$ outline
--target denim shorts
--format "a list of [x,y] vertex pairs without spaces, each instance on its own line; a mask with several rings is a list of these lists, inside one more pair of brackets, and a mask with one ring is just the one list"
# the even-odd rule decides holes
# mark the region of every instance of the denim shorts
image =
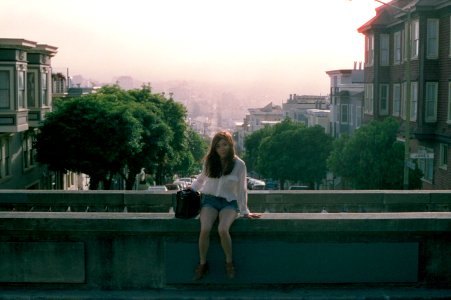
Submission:
[[201,199],[201,206],[204,207],[211,207],[219,211],[223,209],[233,209],[237,212],[239,212],[238,203],[237,205],[237,200],[228,201],[224,198],[211,195],[207,194],[202,194]]

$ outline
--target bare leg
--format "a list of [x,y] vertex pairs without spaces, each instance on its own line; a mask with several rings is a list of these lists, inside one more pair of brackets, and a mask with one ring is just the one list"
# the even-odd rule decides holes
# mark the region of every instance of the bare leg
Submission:
[[209,207],[202,207],[200,214],[200,219],[201,227],[199,237],[199,252],[200,264],[205,264],[207,256],[209,246],[210,236],[211,229],[218,215],[218,213],[216,209]]
[[225,208],[227,209],[222,209],[219,213],[219,218],[218,231],[220,238],[222,247],[225,255],[226,263],[230,263],[233,261],[232,252],[232,242],[231,237],[229,233],[229,229],[230,227],[237,217],[237,212],[233,209]]

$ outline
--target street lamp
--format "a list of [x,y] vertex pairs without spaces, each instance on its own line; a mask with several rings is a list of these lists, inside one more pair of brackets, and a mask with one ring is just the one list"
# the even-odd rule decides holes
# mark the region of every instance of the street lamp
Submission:
[[411,75],[410,71],[411,55],[411,9],[407,10],[391,4],[383,2],[379,0],[374,0],[384,5],[392,7],[407,14],[407,20],[406,39],[407,43],[406,48],[406,63],[405,67],[406,77],[406,86],[405,109],[405,138],[404,161],[404,168],[403,187],[404,191],[409,189],[409,173],[410,151],[410,136],[411,102]]

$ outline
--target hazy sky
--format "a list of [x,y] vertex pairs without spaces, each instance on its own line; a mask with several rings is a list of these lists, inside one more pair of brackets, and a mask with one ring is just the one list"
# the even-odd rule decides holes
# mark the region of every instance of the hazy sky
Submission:
[[353,67],[355,61],[362,61],[364,52],[364,36],[357,32],[357,28],[373,17],[378,3],[372,0],[152,0],[20,0],[0,0],[0,38],[22,38],[58,47],[58,53],[53,59],[52,64],[55,71],[64,71],[69,68],[71,75],[81,74],[85,77],[110,82],[114,76],[128,75],[143,81],[180,80],[213,81],[229,85],[231,92],[248,84],[260,84],[268,89],[272,88],[285,95],[292,93],[303,94],[327,94],[329,89],[329,79],[325,71]]

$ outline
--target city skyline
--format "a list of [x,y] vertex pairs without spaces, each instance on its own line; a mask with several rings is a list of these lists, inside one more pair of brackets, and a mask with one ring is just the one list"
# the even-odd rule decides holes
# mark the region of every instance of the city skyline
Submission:
[[243,91],[258,90],[267,97],[262,102],[284,100],[290,93],[326,95],[329,91],[329,78],[325,72],[329,70],[353,68],[355,62],[363,62],[364,46],[364,36],[357,32],[357,28],[375,15],[375,8],[380,5],[374,0],[319,0],[310,2],[291,0],[240,1],[236,0],[220,1],[194,0],[189,1],[171,0],[91,1],[83,0],[74,2],[61,0],[23,1],[3,0],[0,4],[1,36],[7,38],[22,38],[58,47],[58,52],[52,61],[53,71],[65,73],[68,68],[73,76],[78,74],[104,82],[112,82],[117,76],[130,76],[139,81],[150,82],[175,81],[179,80],[203,82],[226,87],[226,92],[239,94]]

